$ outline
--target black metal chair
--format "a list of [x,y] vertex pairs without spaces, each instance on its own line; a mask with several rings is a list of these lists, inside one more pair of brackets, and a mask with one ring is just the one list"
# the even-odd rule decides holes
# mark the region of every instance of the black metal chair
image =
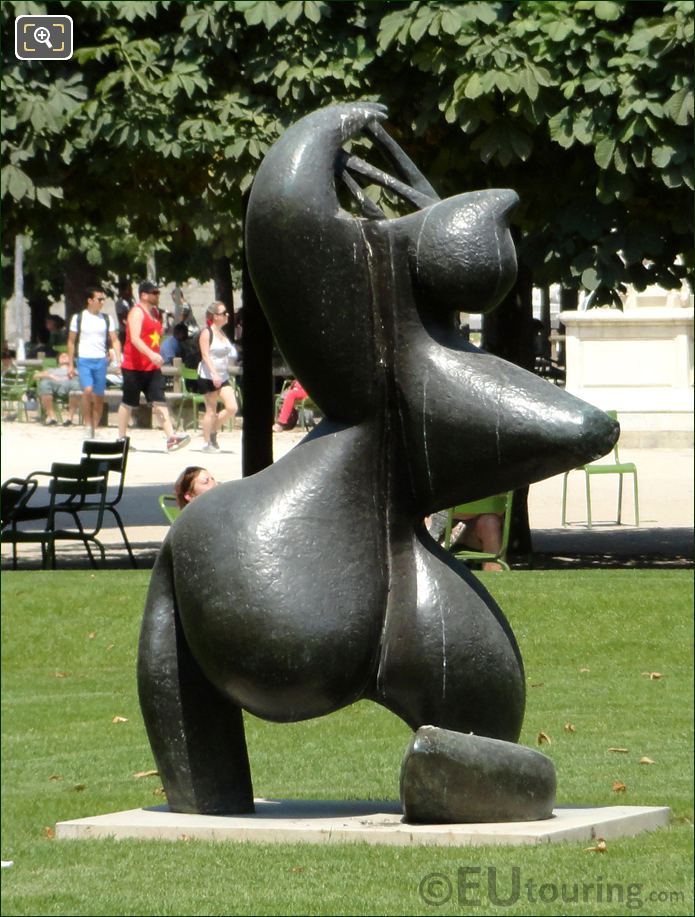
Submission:
[[0,521],[3,529],[13,521],[23,510],[38,486],[38,480],[34,479],[11,478],[2,483],[0,502]]
[[[2,541],[13,544],[13,569],[17,569],[17,545],[32,543],[41,545],[43,568],[56,569],[56,553],[55,546],[57,541],[80,541],[84,544],[93,567],[97,566],[91,547],[93,545],[99,549],[101,563],[105,561],[105,551],[97,536],[103,524],[109,473],[107,464],[98,462],[76,464],[54,463],[49,473],[39,471],[38,475],[51,474],[48,486],[49,500],[48,505],[32,507],[25,505],[29,500],[19,499],[16,509],[3,519]],[[75,523],[75,529],[56,528],[56,517],[60,514],[68,514]],[[45,522],[44,528],[32,530],[20,529],[16,526],[21,522]],[[20,483],[36,490],[37,472]],[[94,524],[86,528],[82,518],[85,513],[93,514]]]
[[115,494],[110,486],[105,505],[105,510],[113,515],[119,528],[133,568],[138,566],[126,533],[125,528],[119,512],[116,508],[122,497],[123,493],[130,439],[126,437],[115,441],[85,440],[82,446],[82,462],[88,461],[106,463],[110,474],[119,476]]

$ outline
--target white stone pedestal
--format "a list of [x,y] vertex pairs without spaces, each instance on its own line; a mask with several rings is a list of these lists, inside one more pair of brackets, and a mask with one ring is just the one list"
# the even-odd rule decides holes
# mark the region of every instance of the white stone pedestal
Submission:
[[566,841],[590,842],[598,838],[609,839],[667,826],[671,810],[666,807],[613,806],[605,807],[556,807],[552,818],[535,822],[453,825],[410,825],[402,822],[400,802],[297,800],[256,800],[255,814],[238,816],[208,816],[171,813],[166,806],[139,809],[56,823],[56,839],[126,838],[170,840],[199,839],[217,841],[229,840],[262,843],[335,843],[356,842],[405,846],[422,845],[452,846],[487,845],[528,845]]
[[635,308],[562,312],[559,317],[566,327],[566,390],[601,408],[617,410],[622,430],[621,445],[635,447],[687,447],[693,444],[693,307],[642,306]]

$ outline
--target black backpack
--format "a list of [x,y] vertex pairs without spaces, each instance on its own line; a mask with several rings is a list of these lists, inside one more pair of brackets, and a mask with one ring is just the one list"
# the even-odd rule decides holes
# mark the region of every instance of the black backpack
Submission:
[[210,343],[212,343],[213,335],[212,328],[209,326],[201,331],[181,342],[181,352],[183,365],[189,369],[197,369],[202,357],[200,349],[200,335],[207,330],[210,337]]

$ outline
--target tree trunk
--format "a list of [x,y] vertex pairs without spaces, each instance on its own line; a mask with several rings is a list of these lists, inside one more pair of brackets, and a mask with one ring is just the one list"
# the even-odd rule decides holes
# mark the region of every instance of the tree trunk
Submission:
[[273,421],[273,379],[272,370],[273,336],[250,279],[244,251],[242,267],[242,288],[243,310],[242,342],[243,362],[242,392],[243,404],[242,461],[242,473],[244,477],[254,474],[273,463],[272,425]]
[[30,334],[31,343],[47,344],[49,333],[46,329],[45,324],[46,318],[49,313],[50,300],[47,294],[40,290],[33,289],[32,284],[28,282],[27,297],[30,313],[30,319],[31,323]]
[[541,321],[543,326],[542,349],[541,355],[548,359],[551,359],[551,349],[550,338],[552,330],[551,321],[551,312],[550,291],[547,285],[541,289]]
[[86,289],[91,284],[99,282],[95,268],[89,264],[83,253],[75,252],[68,259],[65,267],[64,284],[64,293],[66,305],[66,322],[68,326],[72,315],[86,307]]
[[532,278],[530,272],[525,266],[520,264],[515,285],[496,310],[483,317],[482,332],[482,345],[484,349],[493,354],[531,371],[534,367],[535,350],[534,345],[535,331],[533,323],[532,290]]
[[[233,286],[230,259],[226,256],[214,259],[212,264],[215,295],[215,299],[224,303],[230,315],[230,321],[233,325],[234,306],[233,297]],[[229,334],[230,338],[234,335]]]
[[[516,284],[497,309],[483,318],[482,345],[486,351],[533,372],[535,359],[534,344],[535,331],[533,321],[532,288],[532,277],[530,271],[523,264],[519,264]],[[531,556],[532,546],[527,504],[528,486],[515,491],[509,544],[510,554]]]

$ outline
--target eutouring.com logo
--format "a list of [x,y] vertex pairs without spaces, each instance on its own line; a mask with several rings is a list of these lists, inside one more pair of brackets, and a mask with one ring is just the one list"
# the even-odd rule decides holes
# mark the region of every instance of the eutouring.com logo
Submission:
[[418,885],[419,896],[424,903],[433,907],[455,904],[462,908],[486,906],[509,907],[520,901],[532,903],[582,904],[591,905],[607,903],[622,905],[634,911],[653,903],[684,903],[684,892],[672,890],[647,890],[642,883],[625,883],[611,882],[598,875],[594,880],[568,881],[542,881],[522,878],[521,867],[514,866],[503,870],[493,866],[460,866],[453,877],[441,872],[430,873],[421,879]]

